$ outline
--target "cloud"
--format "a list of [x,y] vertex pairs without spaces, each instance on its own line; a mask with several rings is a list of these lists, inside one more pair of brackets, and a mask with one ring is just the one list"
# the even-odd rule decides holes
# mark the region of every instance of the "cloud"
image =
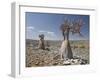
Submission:
[[34,30],[36,28],[33,26],[28,26],[26,29],[27,31]]
[[32,38],[36,35],[33,34],[37,33],[35,31],[35,27],[33,26],[30,26],[26,27],[26,38],[29,39],[34,39]]
[[55,33],[53,32],[47,32],[47,34],[54,36],[55,36]]
[[47,31],[39,30],[41,31],[37,31],[40,33],[47,33]]
[[47,31],[41,30],[37,32],[42,33],[54,36],[55,34],[55,33],[51,31]]
[[39,39],[38,36],[40,34],[44,34],[45,36],[45,40],[56,40],[57,38],[57,34],[56,36],[55,32],[51,31],[41,30],[37,30],[32,26],[27,27],[27,28],[26,32],[27,30],[26,38],[29,39],[37,39],[35,40]]
[[49,32],[46,33],[50,34],[54,34],[54,32],[47,31]]
[[45,39],[50,40],[58,39],[57,38],[57,36],[54,32],[50,31],[41,30],[37,32],[41,33],[39,34],[44,34],[45,35]]

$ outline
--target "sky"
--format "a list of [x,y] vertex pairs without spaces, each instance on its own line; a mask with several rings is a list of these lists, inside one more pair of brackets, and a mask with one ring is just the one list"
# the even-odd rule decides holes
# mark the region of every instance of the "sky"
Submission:
[[35,40],[39,39],[38,35],[40,34],[44,34],[45,36],[45,40],[63,40],[62,31],[61,33],[60,27],[63,22],[64,22],[65,18],[69,20],[70,21],[77,20],[81,18],[83,20],[84,24],[81,28],[81,29],[80,31],[83,36],[84,37],[80,36],[78,35],[80,34],[74,34],[73,36],[70,32],[69,39],[72,40],[89,40],[89,15],[81,15],[77,14],[79,15],[73,14],[63,14],[47,13],[37,13],[31,12],[27,12],[25,13],[25,17],[26,25],[25,23],[26,27],[26,31],[25,29],[26,33],[26,39],[31,39]]

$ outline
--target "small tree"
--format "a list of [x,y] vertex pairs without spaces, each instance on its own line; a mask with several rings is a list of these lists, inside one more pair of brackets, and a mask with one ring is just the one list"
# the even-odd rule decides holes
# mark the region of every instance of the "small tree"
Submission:
[[39,48],[44,50],[45,49],[44,38],[44,34],[40,34],[42,35],[39,35],[39,39],[40,38],[38,46]]

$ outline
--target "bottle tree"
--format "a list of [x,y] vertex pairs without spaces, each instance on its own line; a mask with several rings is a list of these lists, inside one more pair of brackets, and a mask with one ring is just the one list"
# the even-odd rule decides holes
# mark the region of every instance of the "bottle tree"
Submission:
[[60,57],[63,57],[65,59],[72,59],[73,57],[73,53],[70,45],[69,36],[70,33],[75,34],[76,33],[80,35],[81,37],[82,35],[80,31],[80,30],[83,25],[83,21],[84,20],[80,19],[76,21],[74,19],[73,23],[72,21],[68,21],[68,19],[65,19],[63,23],[61,24],[60,28],[62,32],[63,40],[62,45],[64,45],[60,47],[63,47],[60,49],[64,50],[60,52],[64,52],[60,54],[64,54]]
[[44,38],[44,34],[40,34],[39,37],[40,38],[38,46],[40,50],[41,49],[45,50]]

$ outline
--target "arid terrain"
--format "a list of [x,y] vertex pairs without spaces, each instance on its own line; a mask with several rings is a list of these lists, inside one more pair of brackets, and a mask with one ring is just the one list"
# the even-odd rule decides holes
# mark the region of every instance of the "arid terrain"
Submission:
[[60,50],[61,44],[63,42],[59,41],[52,41],[48,40],[50,41],[45,41],[46,49],[47,50],[44,50],[38,49],[38,40],[34,40],[26,39],[26,67],[34,67],[49,66],[56,66],[60,65],[58,66],[69,65],[80,65],[85,64],[83,65],[88,64],[89,64],[89,41],[85,40],[71,41],[70,42],[71,47],[72,49],[73,55],[73,59],[69,60],[68,61],[70,62],[65,62],[68,64],[63,64],[64,61],[60,59],[59,48]]

